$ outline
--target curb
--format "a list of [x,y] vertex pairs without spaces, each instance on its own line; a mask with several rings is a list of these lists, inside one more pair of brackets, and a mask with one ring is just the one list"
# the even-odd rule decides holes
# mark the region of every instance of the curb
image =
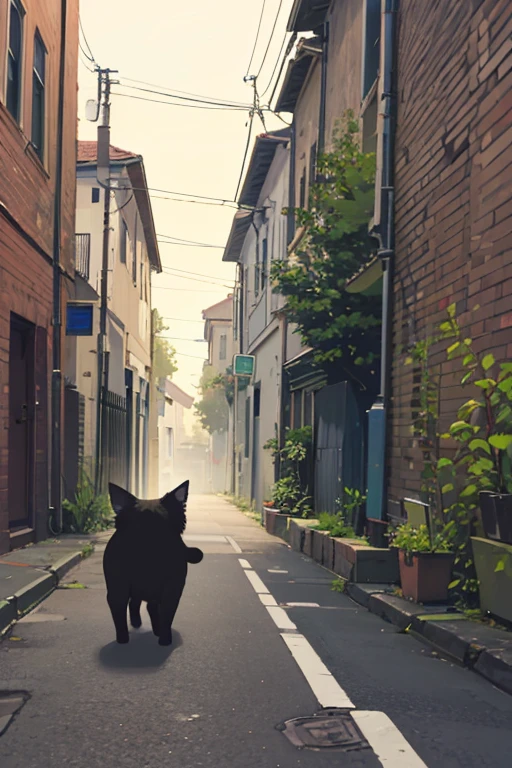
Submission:
[[409,632],[419,640],[427,643],[443,655],[476,672],[497,687],[512,695],[512,636],[508,633],[473,622],[464,618],[451,620],[442,619],[443,614],[439,614],[437,622],[435,613],[427,617],[428,607],[416,605],[378,589],[369,593],[356,584],[347,584],[346,592],[349,597],[372,613],[397,627],[402,632]]
[[54,591],[62,579],[68,572],[82,561],[82,552],[77,552],[70,555],[64,556],[49,568],[48,572],[21,589],[5,600],[0,600],[0,637],[4,634],[17,620],[31,611]]

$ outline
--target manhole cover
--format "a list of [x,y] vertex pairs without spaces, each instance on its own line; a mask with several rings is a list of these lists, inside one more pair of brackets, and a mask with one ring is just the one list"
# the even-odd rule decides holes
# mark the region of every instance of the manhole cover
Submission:
[[292,719],[278,727],[295,747],[316,750],[334,750],[347,752],[365,749],[369,749],[369,745],[355,723],[348,710],[332,709],[325,709],[312,716]]

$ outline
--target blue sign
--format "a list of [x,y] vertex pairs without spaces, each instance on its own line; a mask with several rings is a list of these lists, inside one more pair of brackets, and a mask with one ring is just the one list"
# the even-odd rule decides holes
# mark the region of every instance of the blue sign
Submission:
[[78,303],[68,302],[67,306],[66,323],[66,335],[73,336],[93,336],[93,304],[81,302]]

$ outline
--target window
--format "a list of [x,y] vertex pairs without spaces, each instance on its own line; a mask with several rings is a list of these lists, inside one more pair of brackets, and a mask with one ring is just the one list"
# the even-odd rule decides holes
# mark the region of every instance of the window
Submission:
[[143,300],[144,280],[144,265],[142,262],[140,265],[140,299]]
[[247,396],[245,403],[245,433],[244,452],[244,456],[246,459],[249,458],[250,448],[250,431],[251,409],[251,398]]
[[92,198],[91,196],[92,203],[99,203],[100,199],[100,188],[96,187],[93,187],[92,190]]
[[300,180],[299,206],[301,208],[305,208],[306,200],[306,170],[304,167]]
[[316,179],[317,154],[317,142],[314,142],[310,150],[309,178],[309,186],[315,183]]
[[7,108],[16,121],[20,121],[21,88],[22,70],[22,41],[23,19],[24,12],[20,4],[15,0],[11,0],[9,15],[9,30],[8,51],[7,74],[7,83],[6,104]]
[[168,457],[172,459],[174,452],[174,439],[173,428],[167,428],[167,437],[168,453]]
[[220,337],[220,342],[219,359],[221,360],[225,360],[227,355],[227,337],[224,333]]
[[363,39],[363,58],[362,101],[367,97],[378,76],[380,52],[381,16],[381,0],[365,0],[365,9]]
[[260,282],[260,252],[259,237],[257,237],[256,246],[255,258],[254,277],[254,289],[255,297],[259,296]]
[[137,233],[138,215],[135,218],[135,229],[133,242],[133,246],[132,275],[133,282],[136,286],[137,280],[137,248],[138,244],[137,237]]
[[33,87],[32,96],[32,143],[40,159],[43,160],[44,154],[45,128],[45,76],[46,50],[42,40],[37,30],[34,39]]
[[262,253],[261,276],[261,289],[264,290],[266,283],[268,271],[268,241],[265,237],[262,242]]
[[128,231],[127,226],[123,218],[121,220],[120,235],[120,262],[126,264],[127,260],[128,240]]

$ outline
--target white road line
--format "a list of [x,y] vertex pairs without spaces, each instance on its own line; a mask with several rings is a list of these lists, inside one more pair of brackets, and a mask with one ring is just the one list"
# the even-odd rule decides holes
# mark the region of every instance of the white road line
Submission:
[[269,573],[286,574],[289,572],[287,570],[275,569],[267,569]]
[[243,559],[239,558],[239,562],[244,569],[250,569],[251,567],[250,563],[245,559]]
[[[386,768],[428,768],[416,753],[399,730],[385,713],[376,711],[357,711],[353,703],[304,636],[295,631],[297,626],[291,621],[283,608],[279,606],[263,582],[254,570],[246,570],[251,565],[245,560],[239,559],[246,575],[278,629],[289,631],[280,633],[282,638],[302,672],[321,707],[334,707],[352,710],[351,715],[370,745],[382,766]],[[316,603],[285,603],[286,607],[321,607]]]
[[291,620],[288,616],[286,612],[283,608],[276,606],[267,606],[267,610],[276,625],[278,629],[285,630],[297,630],[296,626]]
[[258,595],[263,605],[268,606],[277,606],[277,602],[273,596],[269,594],[260,594]]
[[284,604],[286,608],[287,607],[315,607],[320,607],[318,603],[310,602],[289,602]]
[[347,695],[321,660],[305,637],[300,634],[280,634],[304,675],[312,690],[322,707],[335,707],[353,709],[355,706]]
[[232,547],[234,551],[238,554],[242,553],[242,550],[233,538],[229,536],[225,536],[226,539]]
[[269,594],[269,591],[260,578],[253,570],[243,570],[252,585],[257,594],[265,593]]
[[350,714],[371,746],[382,765],[391,768],[427,768],[426,764],[422,761],[395,725],[385,713],[374,711],[355,711]]

